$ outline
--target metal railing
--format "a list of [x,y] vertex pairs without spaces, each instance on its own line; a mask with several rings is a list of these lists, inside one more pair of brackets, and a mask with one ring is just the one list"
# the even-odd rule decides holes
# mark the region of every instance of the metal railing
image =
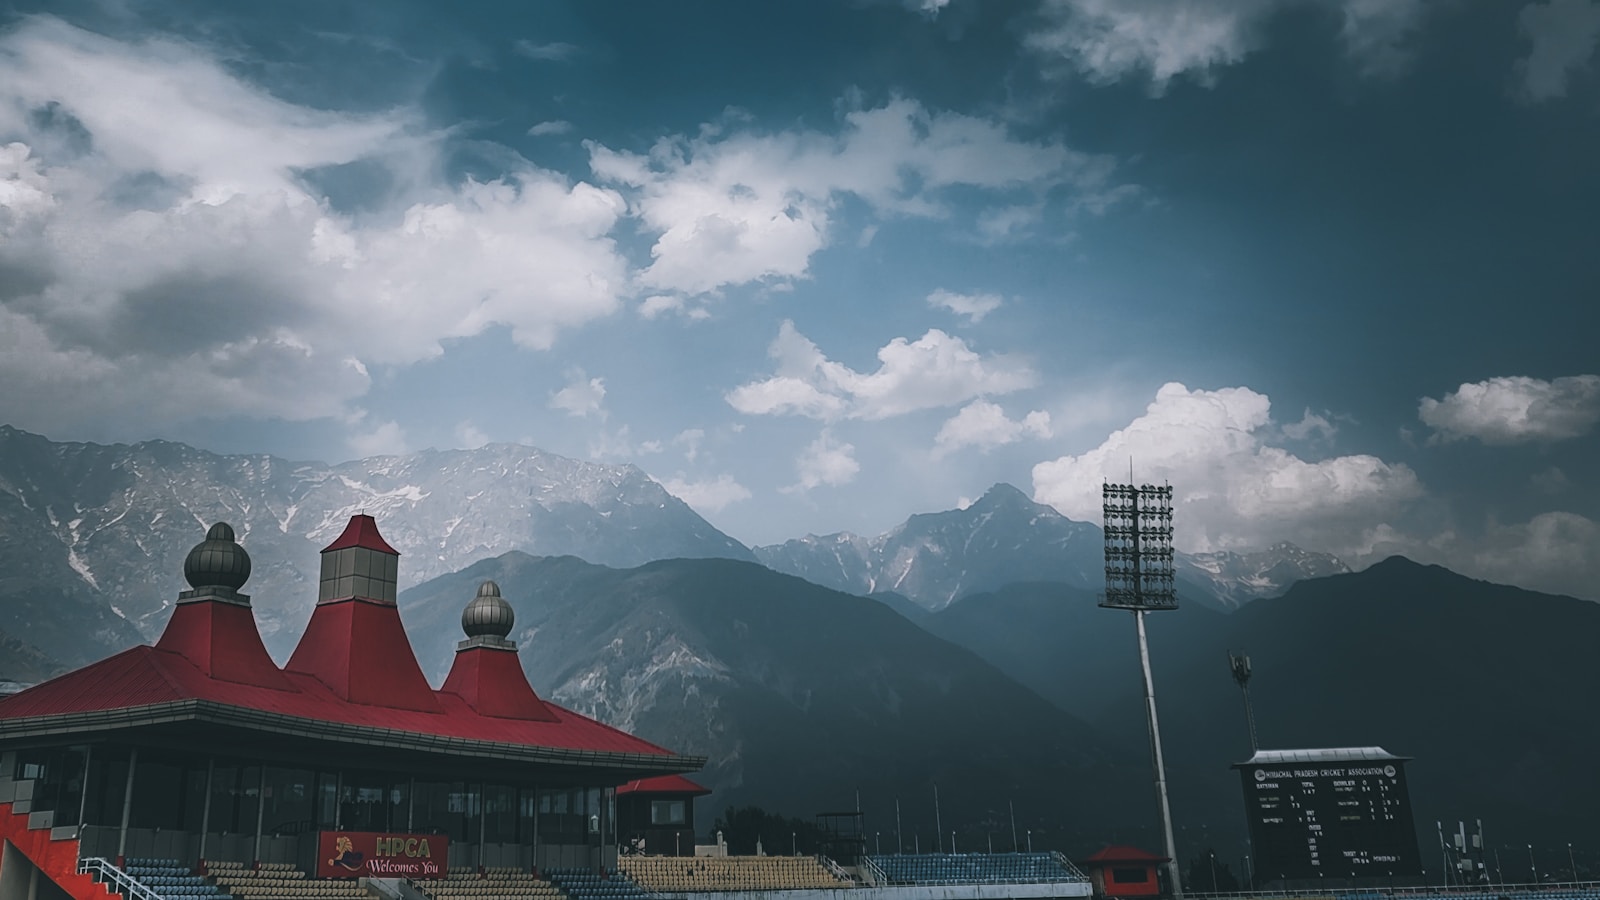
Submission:
[[131,900],[166,900],[161,895],[126,873],[109,861],[100,857],[86,857],[79,861],[78,872],[90,874],[98,880],[116,886],[116,892]]
[[822,854],[818,854],[817,859],[828,872],[849,886],[854,886],[854,879],[839,864],[829,857]]
[[868,884],[875,886],[886,885],[890,883],[886,874],[870,856],[862,855],[858,862],[858,866],[862,871]]

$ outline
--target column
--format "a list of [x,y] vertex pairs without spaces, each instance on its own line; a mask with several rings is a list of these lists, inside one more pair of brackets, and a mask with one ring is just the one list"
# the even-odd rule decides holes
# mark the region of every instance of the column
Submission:
[[260,775],[257,800],[257,812],[253,856],[254,861],[259,864],[261,860],[261,845],[264,817],[266,777],[267,766],[263,763],[259,765]]
[[123,806],[120,823],[118,849],[116,862],[119,867],[123,864],[126,854],[127,833],[129,826],[138,752],[138,747],[134,746],[130,752],[125,789]]
[[198,856],[203,865],[206,856],[207,838],[209,830],[214,774],[214,756],[208,759],[203,805],[201,829],[199,841]]

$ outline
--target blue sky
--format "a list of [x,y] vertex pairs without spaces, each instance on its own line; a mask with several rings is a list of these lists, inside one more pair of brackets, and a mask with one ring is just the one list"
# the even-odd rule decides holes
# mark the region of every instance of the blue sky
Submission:
[[754,544],[841,530],[877,534],[914,512],[952,508],[1007,480],[1076,518],[1095,520],[1099,481],[1127,470],[1176,485],[1185,549],[1245,549],[1287,539],[1364,564],[1396,551],[1495,580],[1600,597],[1599,330],[1600,1],[1477,3],[1410,0],[964,0],[857,3],[256,4],[104,2],[9,6],[0,36],[0,420],[62,440],[179,439],[214,450],[328,460],[504,440],[644,469],[737,539]]

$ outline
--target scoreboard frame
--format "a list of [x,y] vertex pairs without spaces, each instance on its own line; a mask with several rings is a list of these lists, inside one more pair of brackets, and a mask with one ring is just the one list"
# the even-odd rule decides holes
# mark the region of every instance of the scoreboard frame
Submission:
[[1265,750],[1232,767],[1240,771],[1252,848],[1252,868],[1259,886],[1272,885],[1283,888],[1314,886],[1373,886],[1418,884],[1424,876],[1404,770],[1409,758],[1396,756],[1376,747],[1281,751]]

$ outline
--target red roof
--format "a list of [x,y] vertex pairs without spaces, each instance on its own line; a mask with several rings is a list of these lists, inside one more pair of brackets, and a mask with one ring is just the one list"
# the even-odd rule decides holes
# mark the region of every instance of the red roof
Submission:
[[531,688],[516,651],[480,646],[458,651],[441,691],[459,696],[481,715],[542,721],[555,721],[555,716]]
[[1135,847],[1127,845],[1109,845],[1082,861],[1086,864],[1142,863],[1158,864],[1166,862],[1169,858],[1156,855]]
[[0,721],[15,718],[122,709],[193,699],[320,721],[432,735],[544,747],[669,756],[671,751],[553,704],[544,704],[553,716],[549,721],[520,720],[482,715],[454,693],[434,693],[438,710],[429,712],[349,702],[337,696],[313,676],[285,671],[286,690],[223,681],[206,675],[191,660],[177,653],[145,645],[134,648],[0,700]]
[[[0,700],[0,720],[129,709],[193,700],[307,720],[422,735],[544,748],[675,757],[671,751],[538,698],[529,686],[515,651],[483,647],[461,651],[443,690],[433,691],[418,666],[395,605],[354,598],[318,604],[289,663],[280,671],[265,651],[250,607],[202,595],[179,603],[157,645],[136,647]],[[393,553],[370,516],[356,516],[330,550],[353,545]]]
[[399,556],[399,552],[387,543],[379,532],[374,518],[363,513],[351,517],[344,532],[329,545],[323,549],[322,553],[353,547],[360,547]]
[[635,780],[615,789],[618,795],[633,793],[654,794],[692,794],[696,796],[709,795],[712,791],[681,775],[674,774]]

